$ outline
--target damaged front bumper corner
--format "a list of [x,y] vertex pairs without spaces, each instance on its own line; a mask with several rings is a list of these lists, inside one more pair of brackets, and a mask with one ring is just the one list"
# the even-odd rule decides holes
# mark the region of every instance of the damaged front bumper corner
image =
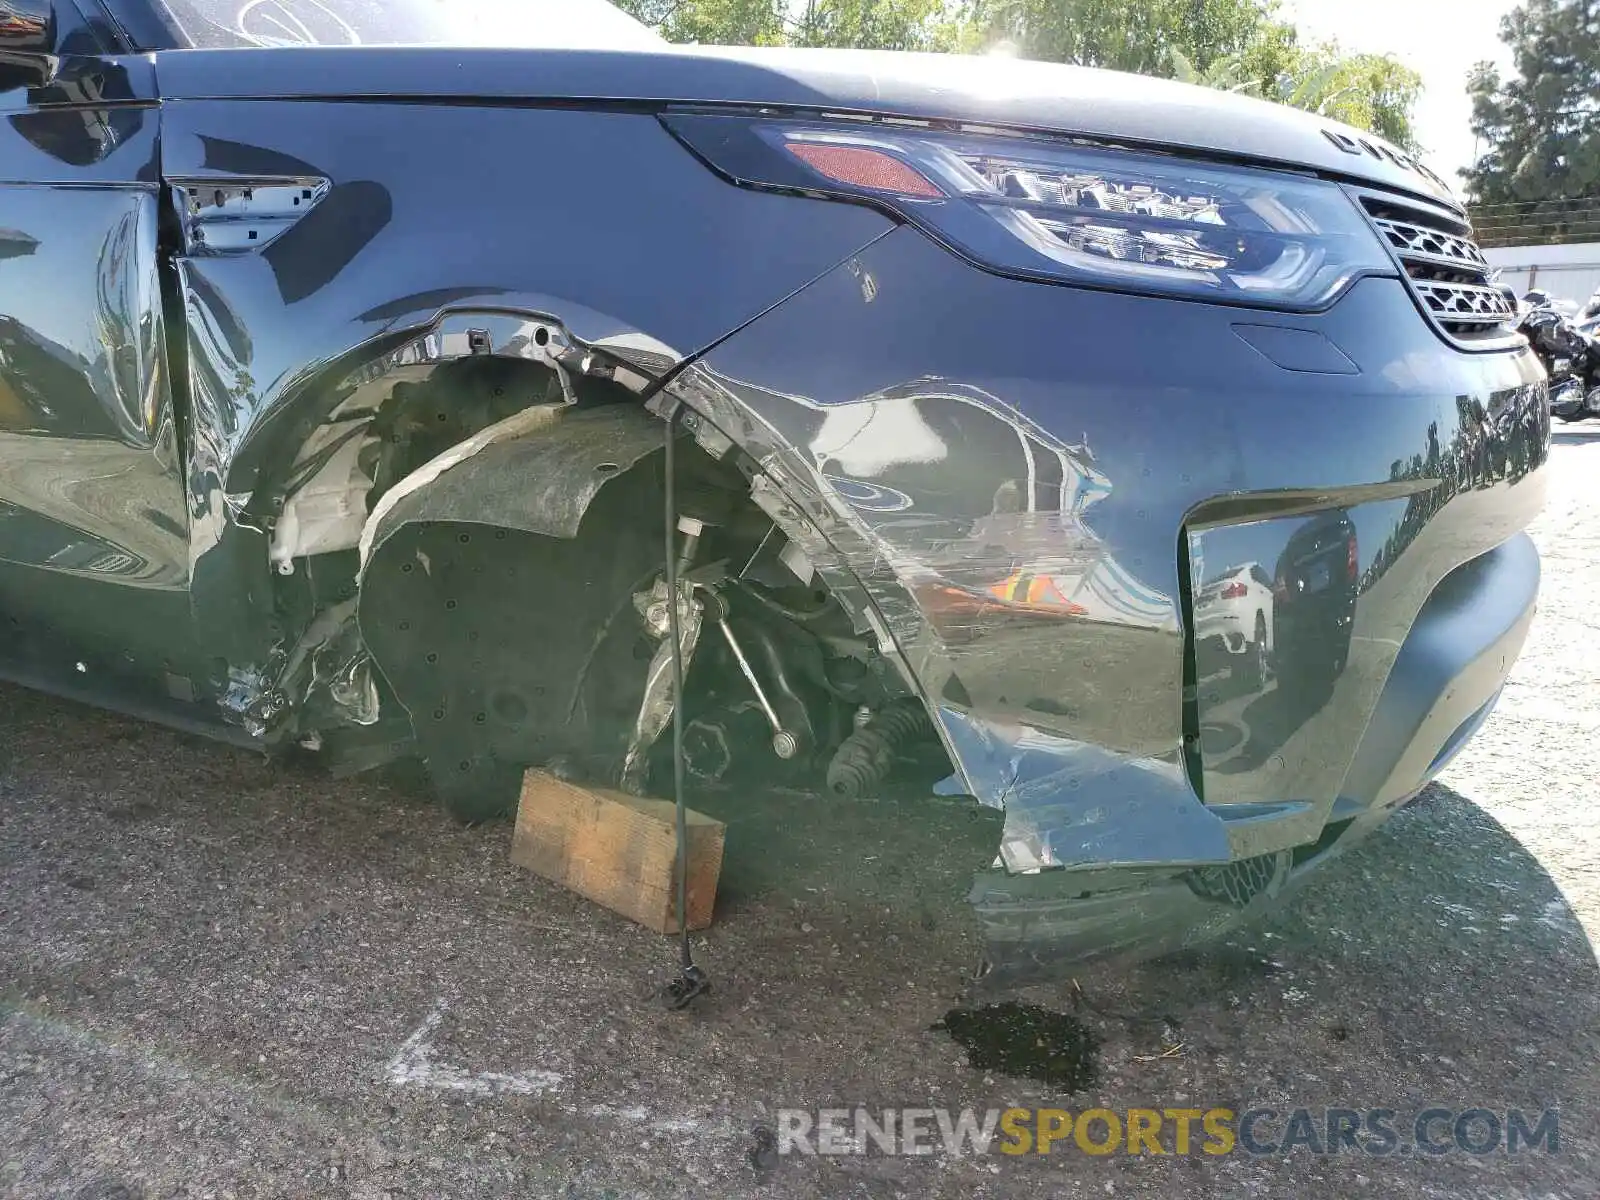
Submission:
[[[660,400],[685,404],[700,444],[718,456],[736,445],[759,466],[755,497],[926,705],[958,771],[950,786],[1006,813],[995,865],[970,892],[997,968],[1048,973],[1087,958],[1147,955],[1193,944],[1262,909],[1421,790],[1488,712],[1524,639],[1538,590],[1538,556],[1522,531],[1542,505],[1550,419],[1539,369],[1526,351],[1464,355],[1439,342],[1397,280],[1365,279],[1327,313],[1291,322],[1340,346],[1364,368],[1360,376],[1284,370],[1234,334],[1239,310],[1006,280],[969,268],[911,229],[891,234],[689,365]],[[1194,597],[1215,580],[1248,566],[1267,579],[1260,619],[1271,632],[1274,666],[1256,678],[1207,670],[1195,647]],[[1148,353],[1148,330],[1182,353]]]

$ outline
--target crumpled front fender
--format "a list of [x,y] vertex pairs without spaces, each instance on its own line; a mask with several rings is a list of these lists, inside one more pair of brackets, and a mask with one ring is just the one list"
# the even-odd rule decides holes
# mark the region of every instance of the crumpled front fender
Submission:
[[675,140],[652,114],[528,106],[350,100],[217,99],[185,93],[186,71],[163,80],[160,170],[185,214],[185,243],[174,264],[184,307],[188,403],[190,560],[198,638],[210,654],[236,664],[261,664],[272,652],[279,635],[252,614],[270,584],[265,546],[287,472],[302,444],[343,398],[339,386],[352,372],[434,330],[444,313],[493,313],[557,323],[578,343],[626,364],[652,382],[894,227],[886,217],[864,208],[751,191],[727,185]]

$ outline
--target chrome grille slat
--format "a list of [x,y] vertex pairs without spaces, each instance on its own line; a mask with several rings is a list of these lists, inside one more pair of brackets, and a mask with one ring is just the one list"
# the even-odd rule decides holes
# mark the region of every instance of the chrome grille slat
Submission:
[[1472,269],[1486,271],[1487,263],[1480,249],[1468,238],[1445,231],[1387,218],[1375,218],[1374,222],[1403,260],[1416,259],[1437,263],[1461,264]]
[[1505,322],[1515,315],[1512,303],[1497,289],[1489,286],[1413,279],[1411,284],[1423,300],[1427,309],[1441,320],[1493,325]]
[[1401,255],[1402,262],[1408,269],[1412,267],[1464,275],[1481,276],[1486,275],[1487,264],[1475,265],[1458,258],[1430,255],[1412,252],[1408,252]]
[[1387,244],[1424,312],[1447,335],[1464,343],[1478,345],[1511,337],[1516,318],[1515,305],[1490,281],[1491,267],[1458,215],[1393,197],[1363,192],[1361,199],[1375,228]]

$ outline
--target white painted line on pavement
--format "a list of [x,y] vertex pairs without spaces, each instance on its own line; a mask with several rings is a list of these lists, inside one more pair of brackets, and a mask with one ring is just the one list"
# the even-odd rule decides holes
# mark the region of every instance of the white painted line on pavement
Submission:
[[414,1086],[438,1090],[467,1092],[475,1095],[512,1094],[539,1094],[559,1088],[564,1082],[564,1076],[551,1071],[537,1070],[509,1073],[489,1071],[472,1073],[436,1062],[430,1038],[437,1029],[448,1007],[448,1001],[440,1000],[387,1066],[387,1080],[394,1086]]

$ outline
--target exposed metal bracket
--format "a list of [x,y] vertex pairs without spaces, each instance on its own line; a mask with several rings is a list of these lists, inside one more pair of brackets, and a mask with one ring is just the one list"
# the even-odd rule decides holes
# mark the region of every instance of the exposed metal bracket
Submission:
[[322,177],[272,178],[222,181],[177,178],[174,180],[187,255],[251,253],[270,244],[311,211],[330,192],[330,182]]

